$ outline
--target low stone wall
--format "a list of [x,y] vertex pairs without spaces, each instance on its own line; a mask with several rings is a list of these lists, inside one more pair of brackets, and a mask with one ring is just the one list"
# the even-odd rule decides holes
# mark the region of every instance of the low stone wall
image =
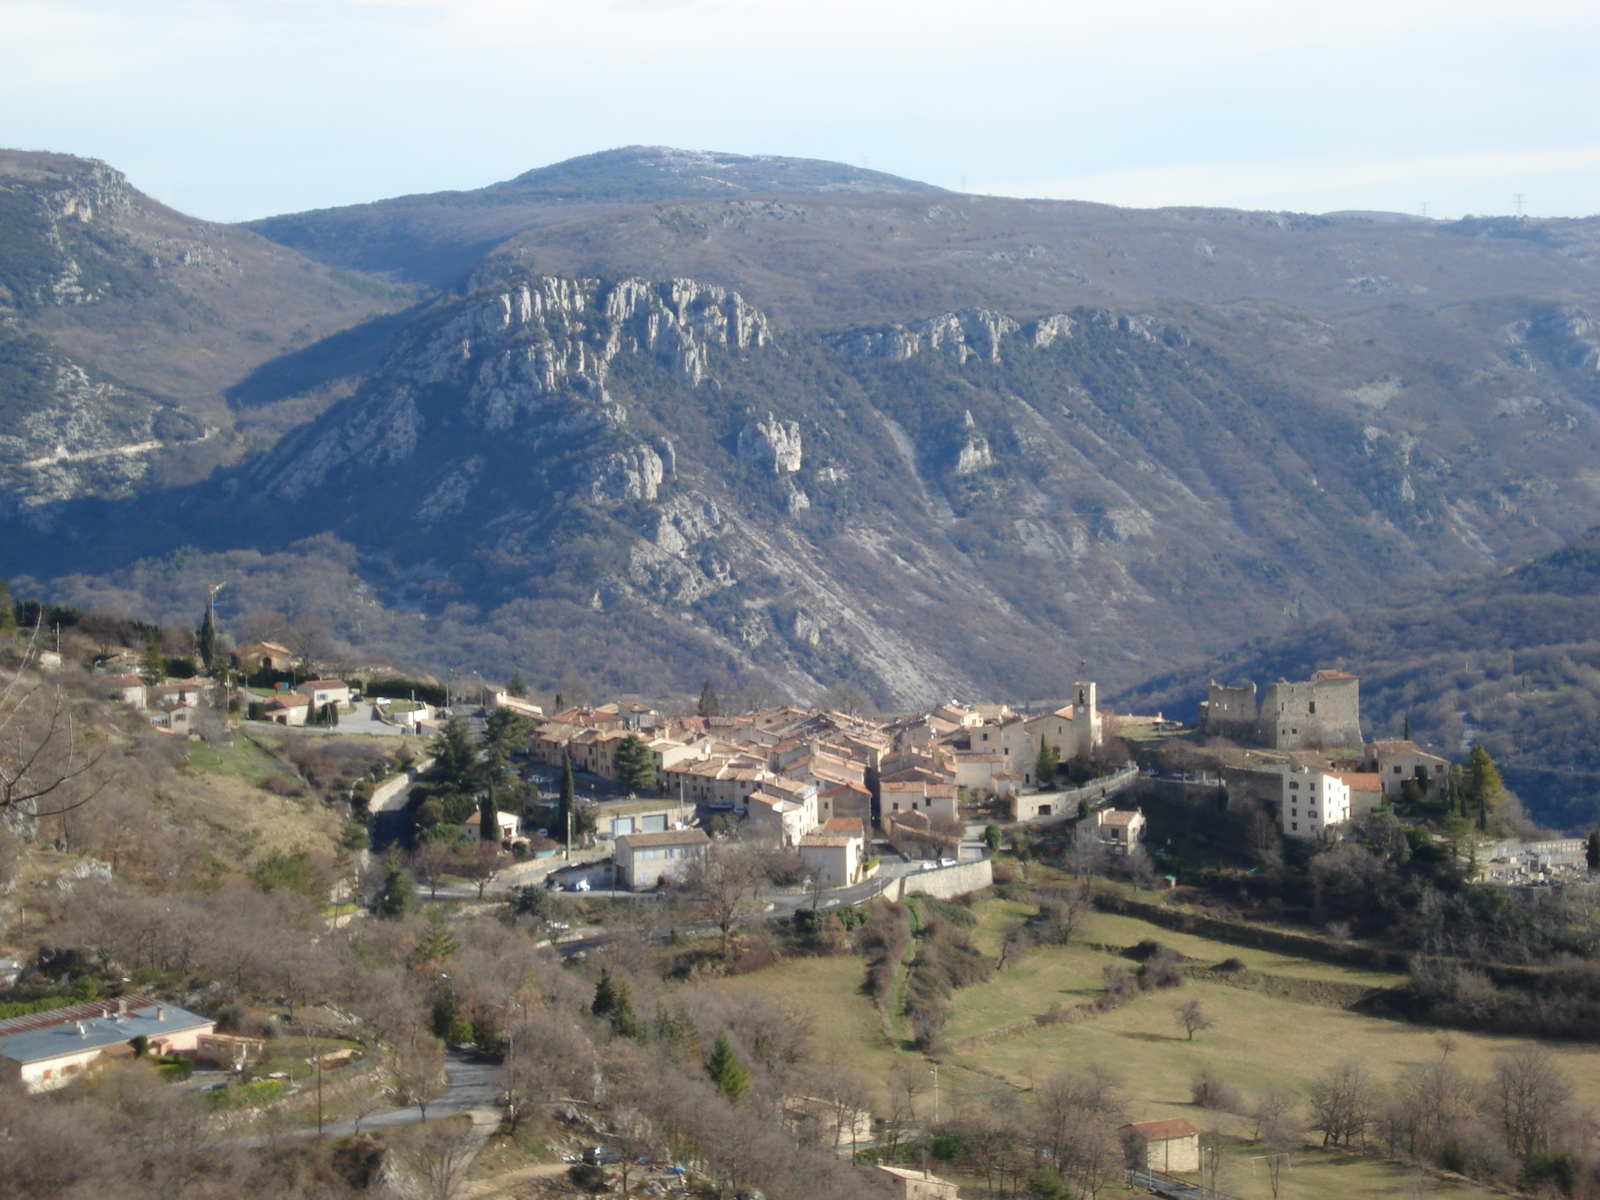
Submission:
[[1108,800],[1134,786],[1140,780],[1140,773],[1136,764],[1130,764],[1114,775],[1095,780],[1080,787],[1055,793],[1031,793],[1017,796],[1015,811],[1034,811],[1039,804],[1048,804],[1052,810],[1048,816],[1030,816],[1017,823],[1035,827],[1045,827],[1078,819],[1079,802],[1087,801],[1091,810],[1100,807]]
[[418,762],[404,772],[376,787],[368,803],[368,812],[377,812],[386,808],[387,803],[399,794],[410,789],[433,763],[433,758],[426,758]]
[[900,901],[910,894],[926,894],[941,899],[949,899],[993,886],[992,859],[985,859],[914,872],[896,879],[882,893],[892,900]]

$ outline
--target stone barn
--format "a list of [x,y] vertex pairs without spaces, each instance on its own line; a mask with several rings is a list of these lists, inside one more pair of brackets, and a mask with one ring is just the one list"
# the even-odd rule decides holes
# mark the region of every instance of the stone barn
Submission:
[[1122,1127],[1122,1136],[1129,1163],[1136,1167],[1164,1173],[1198,1173],[1200,1166],[1199,1132],[1186,1118],[1133,1123]]

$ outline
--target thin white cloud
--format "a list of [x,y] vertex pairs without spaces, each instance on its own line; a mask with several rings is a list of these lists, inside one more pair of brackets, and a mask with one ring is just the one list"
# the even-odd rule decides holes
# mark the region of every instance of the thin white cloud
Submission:
[[[996,194],[1039,198],[1084,200],[1133,207],[1218,206],[1316,212],[1376,207],[1417,212],[1418,204],[1395,209],[1392,197],[1413,197],[1429,205],[1429,215],[1445,217],[1510,211],[1518,181],[1563,179],[1586,186],[1600,206],[1600,143],[1584,145],[1367,160],[1321,158],[1227,163],[1178,164],[1107,171],[1044,181],[998,182],[974,189]],[[1448,204],[1448,196],[1467,193],[1493,199],[1493,205]]]
[[1130,203],[1245,203],[1304,208],[1358,193],[1378,207],[1412,207],[1444,175],[1463,206],[1529,172],[1557,211],[1577,211],[1596,190],[1592,166],[1517,166],[1521,142],[1535,122],[1542,142],[1581,147],[1597,142],[1600,4],[1531,0],[1512,9],[1488,0],[1349,0],[1317,5],[1276,0],[1056,0],[239,0],[0,0],[0,143],[95,154],[129,171],[147,190],[223,218],[485,182],[569,155],[636,141],[858,161],[947,185],[989,179],[988,190],[1081,195]]

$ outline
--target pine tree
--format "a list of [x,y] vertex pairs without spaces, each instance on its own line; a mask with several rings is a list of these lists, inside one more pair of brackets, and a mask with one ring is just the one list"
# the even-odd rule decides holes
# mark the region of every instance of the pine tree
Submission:
[[1476,808],[1477,823],[1480,830],[1487,830],[1489,813],[1495,811],[1504,794],[1504,786],[1500,774],[1487,750],[1480,745],[1475,745],[1470,754],[1467,766],[1469,793]]
[[433,770],[435,775],[460,790],[474,790],[478,774],[478,753],[465,726],[459,719],[452,717],[430,745],[435,761]]
[[372,904],[372,911],[378,916],[393,919],[400,919],[407,915],[416,906],[416,890],[410,874],[392,857],[387,864],[384,882]]
[[197,651],[203,670],[209,674],[217,666],[217,633],[215,624],[213,607],[209,602],[204,612],[201,625],[196,635]]
[[609,1018],[616,1008],[616,993],[614,983],[609,968],[603,968],[591,1005],[591,1013],[598,1018]]
[[731,1101],[737,1102],[749,1089],[751,1082],[751,1072],[737,1059],[725,1032],[718,1034],[711,1056],[706,1065],[707,1071],[717,1088]]
[[510,679],[507,689],[509,695],[516,698],[526,698],[528,691],[526,683],[520,670],[515,670]]
[[703,685],[697,707],[697,713],[702,718],[708,718],[720,715],[719,704],[717,696],[711,683],[708,679]]
[[560,838],[565,844],[568,840],[568,832],[575,820],[575,786],[570,748],[567,747],[564,757],[564,766],[560,784],[559,795],[558,833]]
[[636,790],[647,790],[655,787],[656,779],[654,760],[648,745],[638,733],[630,733],[618,747],[615,757],[615,764],[618,780],[624,787]]

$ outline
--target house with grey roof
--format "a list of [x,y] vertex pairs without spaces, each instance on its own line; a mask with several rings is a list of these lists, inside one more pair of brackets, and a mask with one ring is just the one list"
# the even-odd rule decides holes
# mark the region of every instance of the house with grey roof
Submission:
[[90,1002],[0,1021],[0,1070],[19,1080],[27,1092],[36,1093],[63,1087],[101,1057],[133,1056],[136,1039],[143,1038],[150,1054],[193,1053],[200,1037],[214,1033],[215,1021],[141,994],[135,994],[112,1000]]

